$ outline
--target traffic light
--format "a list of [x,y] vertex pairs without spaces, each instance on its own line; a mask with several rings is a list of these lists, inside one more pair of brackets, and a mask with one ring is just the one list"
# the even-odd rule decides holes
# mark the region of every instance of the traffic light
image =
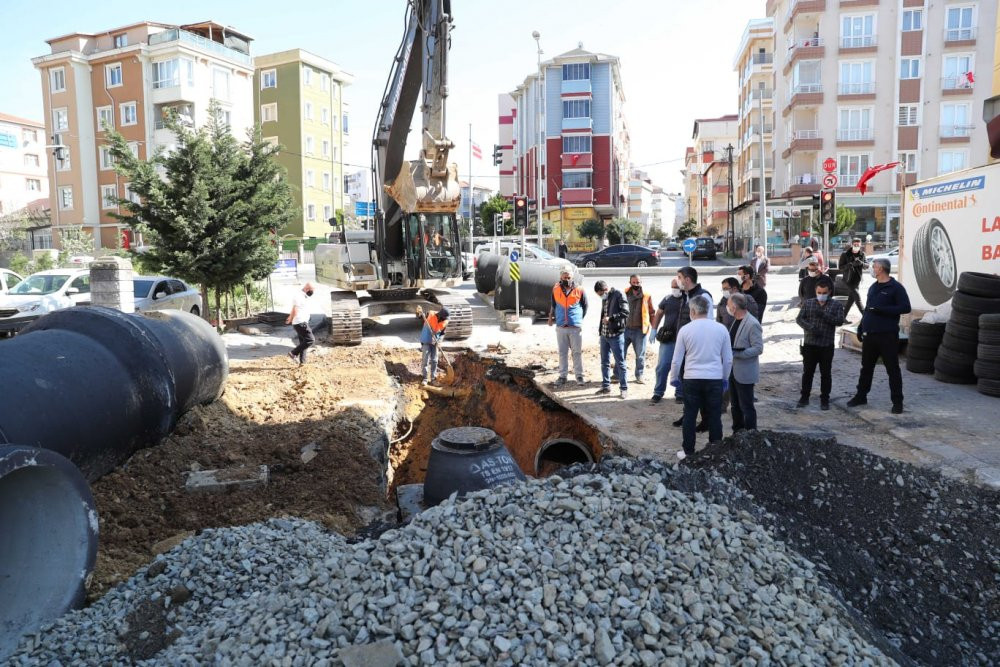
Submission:
[[834,225],[836,221],[836,199],[834,190],[823,190],[820,195],[820,221],[824,224]]
[[811,195],[812,203],[812,207],[817,209],[820,207],[821,199],[821,195],[818,193]]
[[496,234],[502,236],[504,231],[504,223],[503,218],[501,214],[494,214],[494,218]]
[[537,199],[528,199],[528,208],[529,216],[537,216]]
[[528,201],[526,197],[522,196],[518,196],[514,198],[514,219],[516,227],[526,228],[528,225]]
[[494,145],[493,154],[493,166],[499,166],[502,161],[502,150],[500,145]]

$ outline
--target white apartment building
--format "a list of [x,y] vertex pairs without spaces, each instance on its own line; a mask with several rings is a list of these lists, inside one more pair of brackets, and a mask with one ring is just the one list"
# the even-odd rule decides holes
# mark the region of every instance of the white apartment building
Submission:
[[0,113],[0,215],[8,215],[24,209],[29,203],[48,197],[49,193],[48,181],[48,164],[45,147],[46,139],[44,124],[34,121]]
[[693,146],[686,148],[685,167],[682,171],[685,189],[684,196],[689,218],[694,219],[702,233],[723,234],[727,228],[729,216],[729,146],[733,148],[733,177],[736,181],[736,149],[739,139],[739,115],[731,114],[719,117],[695,120],[692,134]]

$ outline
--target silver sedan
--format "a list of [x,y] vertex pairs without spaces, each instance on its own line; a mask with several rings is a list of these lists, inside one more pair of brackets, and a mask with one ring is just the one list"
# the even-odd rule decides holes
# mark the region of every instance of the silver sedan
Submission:
[[177,279],[162,277],[154,277],[140,276],[133,279],[135,306],[135,311],[174,310],[183,310],[199,316],[202,311],[202,299],[199,291]]

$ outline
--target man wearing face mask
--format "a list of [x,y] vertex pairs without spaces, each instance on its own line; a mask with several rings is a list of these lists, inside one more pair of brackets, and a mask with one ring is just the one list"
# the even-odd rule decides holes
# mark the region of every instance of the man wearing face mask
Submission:
[[858,290],[866,267],[866,257],[859,237],[854,237],[850,247],[841,254],[838,264],[844,283],[849,287],[849,296],[845,310],[845,314],[849,315],[852,307],[855,303],[863,317],[864,309]]
[[722,324],[728,328],[733,321],[733,317],[729,312],[727,308],[729,299],[733,294],[742,294],[746,299],[748,312],[759,320],[759,306],[753,296],[748,293],[743,293],[740,288],[740,283],[736,278],[728,277],[722,280],[722,297],[716,309],[716,321]]
[[[630,346],[634,348],[636,355],[635,382],[639,384],[644,384],[643,376],[645,367],[646,337],[651,331],[650,320],[655,315],[651,296],[644,293],[641,282],[641,278],[634,274],[629,277],[630,285],[625,294],[628,302],[629,316],[624,333],[623,359],[627,361],[627,353]],[[627,362],[623,367],[627,373]]]
[[[669,295],[663,298],[659,304],[651,324],[651,335],[650,342],[657,340],[659,345],[655,375],[655,382],[651,404],[655,405],[661,401],[666,390],[679,324],[679,315],[682,302],[682,292],[678,285],[678,280],[674,279],[671,284],[671,291]],[[675,400],[679,402],[683,399],[678,389]]]
[[818,282],[823,276],[819,269],[818,260],[811,258],[807,265],[807,275],[801,279],[798,293],[800,301],[800,307],[806,300],[814,298],[816,294],[815,289]]
[[627,301],[623,294],[603,281],[597,281],[595,285],[595,293],[602,299],[600,324],[599,325],[602,386],[596,393],[599,395],[611,393],[610,385],[611,379],[610,360],[613,356],[618,372],[621,399],[628,399],[627,374],[624,363],[624,329],[629,317],[629,309]]
[[898,357],[900,315],[911,312],[911,305],[905,288],[889,275],[890,263],[888,259],[879,258],[872,261],[871,273],[876,282],[869,288],[866,307],[861,322],[858,326],[858,337],[862,342],[862,361],[860,375],[855,396],[847,402],[848,408],[867,404],[867,395],[870,391],[876,362],[881,358],[888,374],[893,414],[901,414],[903,410],[902,378]]
[[832,384],[832,364],[834,353],[836,327],[844,323],[845,309],[841,303],[832,300],[833,286],[832,281],[825,277],[816,284],[815,297],[804,301],[795,322],[804,330],[804,339],[800,350],[803,360],[803,370],[800,399],[797,404],[799,408],[808,406],[816,366],[819,366],[821,378],[820,397],[820,410],[829,410],[829,400]]
[[566,383],[568,374],[568,360],[569,352],[572,348],[574,369],[578,384],[584,384],[582,353],[582,324],[588,308],[587,296],[583,289],[575,285],[570,270],[563,270],[560,275],[560,282],[553,287],[548,322],[548,326],[556,325],[557,343],[559,354],[559,374],[555,386],[561,386]]
[[[698,297],[705,297],[709,305],[709,314],[714,306],[712,295],[698,283],[698,272],[692,267],[688,266],[679,268],[677,275],[677,280],[682,292],[682,301],[678,321],[678,333],[686,325],[692,321],[689,307],[692,300]],[[696,426],[697,432],[704,432],[708,428],[703,412],[703,419]],[[683,402],[683,385],[679,383],[677,387],[676,398]],[[683,423],[683,417],[673,422],[674,427],[681,427]],[[683,375],[683,368],[674,369],[675,374]]]
[[767,292],[758,280],[752,267],[747,264],[738,268],[737,273],[737,278],[740,290],[744,294],[752,297],[756,305],[756,309],[752,312],[758,320],[762,323],[768,299]]
[[734,433],[744,429],[757,430],[757,414],[755,406],[754,387],[759,380],[759,358],[763,351],[762,327],[757,319],[748,311],[748,296],[743,294],[733,294],[727,303],[728,313],[734,319],[728,327],[732,349],[732,366],[729,380],[732,411],[732,424]]
[[293,303],[291,312],[286,320],[286,324],[291,324],[296,332],[299,343],[287,356],[300,365],[306,364],[307,350],[315,344],[315,337],[309,324],[310,311],[308,300],[314,293],[312,283],[306,283],[300,292],[297,292],[293,299]]

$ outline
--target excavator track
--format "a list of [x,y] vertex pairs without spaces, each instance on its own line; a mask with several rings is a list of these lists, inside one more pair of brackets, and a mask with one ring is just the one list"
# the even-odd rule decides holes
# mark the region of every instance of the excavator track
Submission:
[[469,338],[472,333],[473,320],[471,307],[465,298],[448,294],[434,293],[428,296],[433,301],[447,308],[449,312],[449,320],[445,335],[445,340],[463,340]]
[[332,304],[330,340],[334,345],[351,345],[360,344],[362,340],[362,321],[360,304],[357,295],[353,292],[332,292],[331,296]]

